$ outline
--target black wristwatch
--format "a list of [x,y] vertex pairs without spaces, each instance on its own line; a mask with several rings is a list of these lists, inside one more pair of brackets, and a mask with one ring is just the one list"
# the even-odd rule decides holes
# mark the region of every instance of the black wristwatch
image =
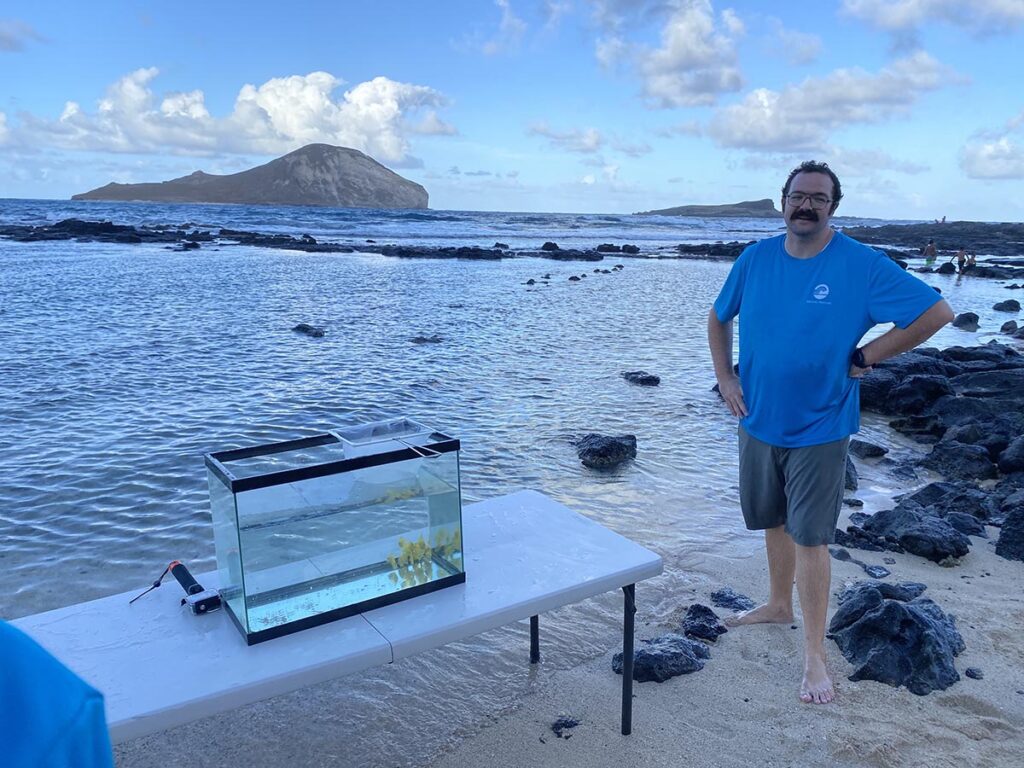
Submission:
[[859,368],[865,369],[869,367],[864,357],[863,348],[856,348],[852,354],[851,359],[852,364]]

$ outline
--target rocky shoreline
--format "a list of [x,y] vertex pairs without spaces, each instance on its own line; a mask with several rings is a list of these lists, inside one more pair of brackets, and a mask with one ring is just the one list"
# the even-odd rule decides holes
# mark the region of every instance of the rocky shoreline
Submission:
[[[648,248],[632,244],[600,243],[591,248],[563,248],[550,240],[533,248],[510,248],[506,243],[496,242],[490,247],[472,246],[439,246],[380,243],[373,240],[341,242],[319,240],[307,234],[297,237],[224,228],[202,229],[190,223],[179,225],[120,225],[112,222],[67,219],[44,226],[12,225],[0,226],[0,237],[19,242],[74,241],[125,244],[161,244],[178,251],[199,250],[204,247],[248,246],[316,253],[374,253],[399,258],[497,260],[527,257],[538,257],[561,261],[601,261],[611,255],[620,258],[734,261],[752,241],[715,242]],[[867,244],[876,245],[906,269],[910,259],[918,257],[921,245],[933,238],[939,249],[940,273],[946,257],[962,247],[990,257],[969,270],[973,276],[1024,281],[1024,225],[968,222],[954,222],[945,224],[896,225],[844,228],[845,233]],[[922,267],[916,271],[931,272],[932,268]]]

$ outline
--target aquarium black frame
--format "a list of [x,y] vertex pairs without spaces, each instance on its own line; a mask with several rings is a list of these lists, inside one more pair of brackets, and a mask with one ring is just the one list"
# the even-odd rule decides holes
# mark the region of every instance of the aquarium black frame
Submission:
[[[380,596],[266,629],[250,632],[235,613],[228,599],[224,599],[222,603],[235,626],[243,636],[247,646],[255,645],[266,641],[356,615],[466,582],[466,575],[463,571],[457,574],[446,576],[428,583],[412,586],[387,595]],[[224,593],[225,598],[230,596]]]
[[[430,442],[415,448],[429,450],[433,456],[426,456],[411,447],[363,456],[325,462],[304,467],[284,470],[240,478],[230,471],[225,462],[343,442],[333,433],[322,433],[308,437],[204,454],[205,465],[234,494],[387,464],[418,459],[430,460],[434,456],[454,452],[459,464],[460,441],[436,430],[429,433]],[[232,607],[231,600],[238,595],[238,587],[221,591],[226,612],[249,646],[400,602],[466,582],[465,569],[458,573],[448,575],[427,583],[404,588],[395,592],[344,606],[263,630],[249,631]],[[461,477],[459,483],[459,524],[462,529]]]
[[[305,438],[208,453],[204,456],[206,467],[223,481],[233,493],[248,491],[408,460],[423,459],[423,455],[412,448],[405,448],[374,454],[325,462],[304,467],[238,478],[224,463],[232,461],[343,442],[336,436],[328,432]],[[440,454],[460,451],[460,440],[433,430],[430,434],[431,442],[416,446]]]

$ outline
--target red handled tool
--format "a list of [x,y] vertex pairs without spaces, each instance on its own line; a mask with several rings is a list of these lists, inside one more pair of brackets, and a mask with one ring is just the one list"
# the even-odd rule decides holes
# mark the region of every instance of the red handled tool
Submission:
[[129,604],[133,603],[141,597],[156,588],[160,587],[163,579],[170,572],[185,591],[186,597],[181,601],[182,605],[188,605],[192,613],[196,615],[211,612],[221,607],[221,598],[217,590],[207,590],[202,587],[191,574],[185,565],[177,560],[173,560],[164,570],[148,589],[129,601]]

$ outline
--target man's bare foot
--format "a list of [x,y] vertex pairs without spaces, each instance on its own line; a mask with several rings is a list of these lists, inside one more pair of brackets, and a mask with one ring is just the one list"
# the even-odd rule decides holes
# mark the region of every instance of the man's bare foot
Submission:
[[835,693],[832,682],[829,678],[824,658],[816,655],[808,655],[805,661],[805,668],[799,696],[800,700],[804,703],[827,704],[833,701],[835,697]]
[[766,623],[789,624],[793,622],[794,618],[792,607],[779,607],[765,604],[751,610],[735,614],[726,618],[724,623],[728,626],[739,626],[749,624]]

